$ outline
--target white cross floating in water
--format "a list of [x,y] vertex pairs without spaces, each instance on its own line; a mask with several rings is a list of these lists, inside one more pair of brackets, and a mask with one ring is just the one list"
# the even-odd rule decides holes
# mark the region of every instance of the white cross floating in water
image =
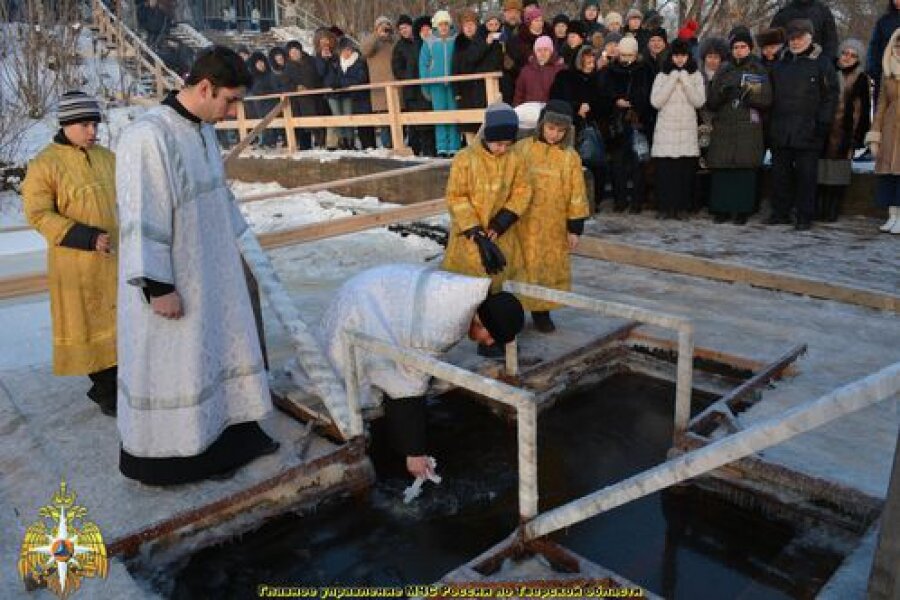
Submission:
[[404,504],[408,504],[421,494],[421,489],[426,479],[437,485],[441,483],[442,479],[434,471],[436,468],[436,460],[432,457],[428,457],[432,472],[428,477],[417,477],[411,485],[405,489],[403,494],[404,498]]

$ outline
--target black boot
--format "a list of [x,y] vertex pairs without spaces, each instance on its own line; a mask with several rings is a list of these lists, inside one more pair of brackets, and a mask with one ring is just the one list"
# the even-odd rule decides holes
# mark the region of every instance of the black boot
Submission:
[[556,329],[555,325],[550,317],[549,311],[533,311],[532,316],[534,324],[536,330],[542,333],[553,333]]
[[831,189],[825,220],[832,223],[837,221],[840,211],[840,205],[845,187],[835,187]]
[[104,415],[116,417],[117,412],[117,367],[112,367],[101,371],[89,374],[89,376],[93,384],[87,394],[89,398],[99,405],[101,411]]

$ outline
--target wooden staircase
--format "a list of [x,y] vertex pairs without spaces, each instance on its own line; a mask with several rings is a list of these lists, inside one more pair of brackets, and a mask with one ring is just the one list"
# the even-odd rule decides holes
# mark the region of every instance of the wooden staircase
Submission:
[[108,8],[101,0],[92,0],[92,22],[89,28],[94,34],[96,43],[104,45],[106,51],[115,54],[121,67],[127,70],[134,78],[134,86],[127,91],[133,96],[161,99],[168,91],[180,89],[184,83],[183,79],[168,66],[156,52],[152,49],[133,31],[114,14]]

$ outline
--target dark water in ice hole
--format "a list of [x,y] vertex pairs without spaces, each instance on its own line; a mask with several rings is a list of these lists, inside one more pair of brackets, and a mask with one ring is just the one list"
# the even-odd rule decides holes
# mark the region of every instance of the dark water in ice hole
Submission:
[[[492,415],[486,408],[464,397],[450,395],[429,408],[430,437],[444,482],[436,488],[427,483],[424,494],[410,506],[402,505],[401,491],[410,481],[396,468],[401,464],[386,451],[376,424],[373,456],[380,479],[369,496],[332,501],[306,516],[284,516],[231,543],[201,551],[177,574],[171,598],[252,598],[258,583],[305,585],[401,585],[432,582],[506,537],[517,524],[517,488],[515,430]],[[554,537],[565,546],[658,594],[674,598],[731,598],[764,599],[812,597],[842,558],[834,553],[785,557],[785,550],[795,533],[789,525],[769,521],[730,505],[693,486],[651,495],[577,525]],[[539,463],[541,511],[556,506],[663,461],[671,440],[673,384],[635,375],[616,375],[589,391],[566,399],[539,417]],[[695,413],[710,400],[694,396]]]

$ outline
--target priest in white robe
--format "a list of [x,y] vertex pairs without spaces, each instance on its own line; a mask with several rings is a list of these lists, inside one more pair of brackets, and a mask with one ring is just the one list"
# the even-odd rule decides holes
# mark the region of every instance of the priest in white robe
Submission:
[[257,424],[272,411],[268,380],[236,239],[247,226],[226,183],[221,153],[212,124],[234,114],[250,82],[250,76],[237,53],[218,46],[199,55],[183,90],[169,95],[160,106],[147,111],[123,132],[118,147],[116,187],[120,223],[118,305],[119,406],[118,426],[122,441],[120,471],[127,477],[152,485],[168,485],[226,477],[254,458],[276,451],[279,446]]
[[[524,325],[524,311],[515,296],[506,292],[489,295],[491,279],[465,276],[420,265],[392,264],[369,269],[348,280],[338,291],[323,315],[318,333],[330,361],[337,372],[343,374],[345,369],[346,331],[363,333],[392,344],[436,356],[447,351],[465,337],[487,345],[508,343],[516,337]],[[393,451],[406,458],[406,468],[414,477],[427,476],[431,469],[427,454],[425,395],[432,376],[383,357],[359,351],[357,358],[362,376],[360,384],[360,404],[363,409],[378,406],[382,399],[388,435]],[[333,418],[346,425],[350,420],[347,404],[335,405],[333,401],[328,406]]]

